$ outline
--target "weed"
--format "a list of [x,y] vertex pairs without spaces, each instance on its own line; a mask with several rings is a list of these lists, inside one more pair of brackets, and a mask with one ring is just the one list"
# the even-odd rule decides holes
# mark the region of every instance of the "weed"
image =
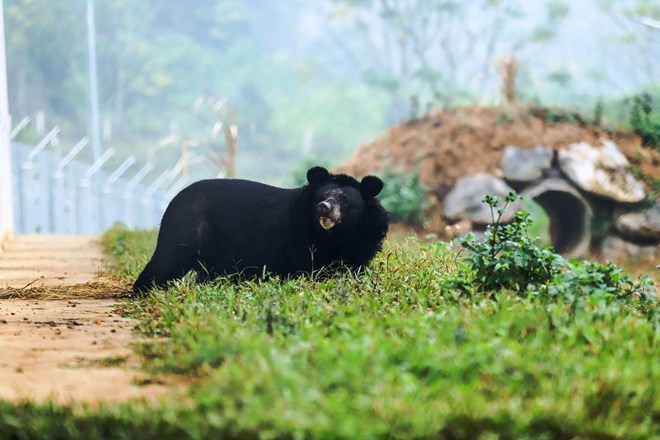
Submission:
[[414,225],[418,225],[422,223],[424,219],[423,215],[425,210],[431,205],[427,198],[428,190],[420,180],[418,173],[410,173],[388,170],[383,174],[382,179],[387,182],[379,196],[379,200],[388,212],[392,221],[397,222],[404,222]]
[[507,206],[518,198],[513,190],[506,196],[503,207],[498,207],[499,199],[493,196],[484,196],[484,203],[490,206],[493,222],[486,231],[484,241],[479,241],[474,234],[469,234],[460,242],[470,252],[467,260],[470,268],[459,275],[469,278],[478,289],[487,291],[492,290],[506,289],[524,292],[529,285],[543,284],[549,281],[559,272],[563,259],[552,251],[552,248],[541,246],[539,237],[530,237],[527,232],[532,223],[530,216],[526,211],[517,212],[511,224],[505,225],[501,223],[502,216]]
[[601,127],[602,125],[603,120],[603,116],[605,108],[602,98],[599,98],[596,102],[594,106],[594,111],[592,124],[596,127]]
[[649,93],[640,93],[632,97],[632,105],[630,113],[630,123],[634,131],[641,137],[644,144],[653,148],[660,149],[660,112],[653,112],[654,105],[653,98]]
[[611,262],[605,264],[588,261],[568,261],[566,270],[555,275],[554,279],[545,286],[534,286],[530,291],[547,294],[553,297],[559,297],[577,304],[587,301],[596,302],[601,301],[605,304],[612,300],[622,302],[630,302],[638,305],[641,309],[646,311],[654,308],[657,302],[653,281],[648,276],[635,281],[626,274],[621,267]]
[[587,261],[568,261],[548,247],[541,246],[539,237],[530,237],[527,233],[533,221],[526,211],[517,212],[511,224],[503,225],[501,219],[506,207],[518,198],[512,190],[505,199],[504,205],[500,207],[498,197],[484,196],[484,203],[489,204],[494,222],[486,229],[485,240],[479,241],[473,233],[462,239],[462,244],[469,252],[466,259],[467,267],[460,270],[449,283],[465,291],[473,289],[489,292],[501,290],[509,290],[523,296],[534,295],[571,302],[571,314],[578,305],[584,306],[585,302],[601,302],[604,307],[614,301],[627,302],[643,311],[654,310],[657,302],[655,287],[651,279],[647,277],[635,281],[625,274],[622,268],[610,262],[606,264]]

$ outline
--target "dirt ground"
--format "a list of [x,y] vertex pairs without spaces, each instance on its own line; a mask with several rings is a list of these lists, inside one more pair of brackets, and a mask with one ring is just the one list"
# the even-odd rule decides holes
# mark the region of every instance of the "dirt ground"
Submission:
[[522,107],[513,109],[482,107],[476,106],[460,108],[449,111],[437,110],[417,120],[394,126],[372,141],[359,146],[353,155],[337,170],[360,176],[390,168],[419,173],[421,180],[440,201],[459,177],[479,172],[488,172],[496,175],[500,174],[499,165],[504,149],[508,144],[528,149],[540,145],[558,150],[572,143],[584,141],[596,145],[602,139],[611,139],[643,174],[657,178],[660,174],[660,151],[644,148],[639,137],[633,134],[614,132],[591,126],[578,115],[566,114],[561,117],[549,114],[548,108]]
[[[133,398],[153,399],[167,392],[166,386],[150,383],[138,369],[138,360],[130,345],[138,341],[132,331],[135,322],[116,313],[115,308],[122,303],[117,299],[120,289],[99,289],[99,272],[102,262],[102,255],[95,236],[36,235],[14,237],[0,254],[0,359],[0,399],[15,401],[28,398],[40,401],[51,399],[59,403],[80,402],[121,401]],[[100,296],[106,299],[91,299]]]

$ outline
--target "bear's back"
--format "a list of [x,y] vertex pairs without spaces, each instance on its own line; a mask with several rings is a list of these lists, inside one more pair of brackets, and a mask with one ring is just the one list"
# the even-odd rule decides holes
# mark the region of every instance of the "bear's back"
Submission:
[[239,179],[211,179],[195,182],[180,192],[172,201],[168,207],[163,218],[163,225],[173,228],[180,228],[187,224],[202,222],[212,226],[226,236],[243,235],[263,236],[269,234],[279,234],[291,225],[293,218],[305,213],[295,213],[294,205],[299,199],[302,189],[286,189],[251,181]]
[[223,204],[223,208],[231,208],[238,211],[245,209],[252,210],[260,206],[264,208],[286,202],[296,195],[297,189],[285,189],[257,182],[240,179],[209,179],[195,182],[183,190],[172,200],[171,205],[185,204],[190,210],[197,206],[207,209]]

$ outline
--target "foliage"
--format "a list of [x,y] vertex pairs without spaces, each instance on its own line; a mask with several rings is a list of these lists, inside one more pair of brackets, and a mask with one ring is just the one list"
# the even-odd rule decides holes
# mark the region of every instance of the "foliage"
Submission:
[[605,264],[588,261],[568,261],[567,270],[556,274],[551,282],[545,285],[530,286],[529,291],[538,294],[547,294],[553,297],[560,297],[574,303],[589,301],[593,302],[601,300],[607,302],[614,301],[628,301],[636,303],[643,311],[656,306],[657,300],[654,284],[650,278],[644,276],[640,281],[635,281],[625,274],[621,267],[611,262]]
[[[366,83],[391,95],[390,110],[395,121],[407,118],[409,114],[406,105],[411,97],[423,106],[450,106],[475,101],[496,83],[492,66],[497,64],[503,54],[520,53],[526,48],[544,44],[553,39],[562,21],[570,11],[570,4],[561,0],[548,1],[531,16],[530,10],[518,3],[505,1],[479,0],[470,2],[451,0],[415,0],[407,2],[395,2],[376,0],[331,0],[328,15],[333,19],[327,30],[329,35],[340,34],[350,37],[335,42],[335,50],[353,69],[358,69]],[[507,31],[526,19],[528,25],[523,32],[511,33]],[[479,26],[468,26],[464,23],[479,23]]]
[[575,125],[586,126],[590,123],[584,115],[583,117],[580,113],[560,108],[552,107],[540,107],[534,106],[529,109],[530,115],[543,119],[546,124],[550,125],[562,123],[577,124]]
[[418,225],[422,223],[424,219],[424,211],[431,206],[428,196],[428,190],[424,184],[420,181],[419,173],[408,173],[401,171],[388,170],[381,176],[385,183],[384,187],[378,198],[389,214],[391,220],[395,222],[404,222],[413,225]]
[[594,106],[592,124],[596,127],[601,127],[603,119],[604,110],[604,106],[605,106],[603,101],[602,98],[598,98]]
[[632,104],[630,116],[630,123],[634,131],[641,137],[644,144],[660,150],[660,110],[654,110],[654,101],[651,95],[647,93],[642,93],[632,97]]
[[527,232],[533,222],[526,211],[517,212],[511,224],[501,224],[501,218],[508,205],[517,199],[513,191],[506,196],[504,206],[498,207],[499,199],[493,196],[484,196],[484,203],[488,204],[493,215],[493,224],[489,226],[485,233],[485,239],[481,242],[472,232],[460,241],[469,252],[467,259],[469,270],[467,275],[478,289],[486,291],[504,289],[525,292],[529,285],[546,284],[559,272],[562,261],[562,257],[554,253],[550,247],[541,247],[539,237],[529,237]]
[[[300,141],[306,131],[314,134],[314,152],[325,157],[345,155],[351,146],[384,128],[383,98],[361,83],[326,75],[301,48],[304,44],[288,21],[298,14],[298,3],[261,0],[259,8],[251,8],[237,0],[199,0],[194,7],[177,0],[114,0],[95,2],[99,94],[101,118],[109,137],[106,141],[118,152],[117,157],[130,154],[147,155],[147,150],[170,135],[185,139],[207,139],[215,121],[205,121],[194,110],[194,104],[199,96],[225,96],[236,109],[232,123],[239,127],[238,175],[270,181],[284,174],[300,158]],[[84,1],[55,1],[7,0],[6,5],[9,103],[15,121],[43,110],[47,126],[61,126],[63,146],[77,141],[86,134],[88,74]],[[156,167],[172,167],[181,152],[180,145],[161,150],[153,159]],[[199,166],[191,169],[197,178],[216,176]],[[27,131],[23,135],[31,134],[29,141],[36,142],[36,135]]]
[[489,292],[503,290],[512,291],[522,296],[537,295],[545,300],[558,298],[575,304],[587,301],[601,301],[603,307],[618,301],[627,302],[644,311],[655,308],[657,302],[656,291],[653,281],[646,276],[635,282],[624,273],[622,268],[610,262],[606,264],[587,261],[568,261],[548,247],[541,246],[539,237],[527,234],[533,222],[526,211],[517,212],[511,224],[501,224],[501,218],[507,206],[518,198],[512,190],[504,200],[504,205],[500,207],[498,197],[484,196],[484,203],[489,205],[493,218],[493,224],[486,229],[484,241],[480,241],[472,232],[460,241],[468,251],[467,266],[458,271],[453,280],[454,285],[464,291],[476,290]]

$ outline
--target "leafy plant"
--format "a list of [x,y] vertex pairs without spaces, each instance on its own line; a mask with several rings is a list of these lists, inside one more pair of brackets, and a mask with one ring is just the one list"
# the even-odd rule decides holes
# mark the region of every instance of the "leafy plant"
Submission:
[[642,277],[638,282],[629,277],[621,267],[611,262],[605,264],[589,261],[570,261],[565,263],[567,270],[555,275],[554,279],[546,286],[531,289],[538,293],[546,293],[553,297],[560,297],[576,304],[587,298],[635,302],[645,308],[656,303],[657,299],[654,293],[654,283],[649,277]]
[[516,213],[513,221],[506,225],[501,224],[501,218],[507,206],[517,199],[517,194],[512,190],[505,199],[503,206],[498,207],[499,199],[494,196],[485,196],[483,202],[489,205],[493,218],[493,224],[489,226],[485,233],[485,240],[480,242],[472,232],[460,241],[469,252],[467,260],[469,268],[469,275],[479,290],[514,289],[522,293],[531,285],[548,283],[559,271],[564,258],[553,252],[552,247],[542,247],[539,237],[530,237],[527,232],[532,223],[529,213],[522,211]]
[[511,224],[501,225],[501,218],[507,206],[518,198],[513,190],[506,197],[503,206],[499,207],[498,197],[486,196],[483,201],[490,206],[493,222],[485,233],[485,240],[479,241],[472,232],[462,240],[462,245],[470,252],[466,259],[467,267],[459,271],[450,283],[464,290],[475,288],[482,291],[513,290],[522,295],[542,296],[546,299],[559,299],[572,303],[571,313],[588,299],[608,305],[612,302],[627,302],[644,311],[651,310],[657,302],[654,283],[650,278],[644,277],[636,281],[626,275],[622,268],[611,262],[605,264],[587,261],[568,261],[548,247],[542,246],[539,238],[528,234],[532,221],[527,211],[517,212]]
[[382,179],[386,183],[379,197],[382,204],[389,213],[391,220],[397,222],[403,222],[415,225],[421,224],[424,219],[423,215],[425,210],[431,205],[427,198],[428,189],[420,180],[418,172],[412,174],[399,171],[395,171],[389,170],[383,174]]
[[602,124],[603,120],[604,108],[604,104],[602,98],[599,98],[596,102],[594,109],[593,120],[592,122],[595,127],[600,127]]
[[656,148],[660,148],[660,113],[653,111],[653,97],[648,93],[641,93],[633,97],[630,118],[630,123],[634,131],[641,137],[644,144]]

